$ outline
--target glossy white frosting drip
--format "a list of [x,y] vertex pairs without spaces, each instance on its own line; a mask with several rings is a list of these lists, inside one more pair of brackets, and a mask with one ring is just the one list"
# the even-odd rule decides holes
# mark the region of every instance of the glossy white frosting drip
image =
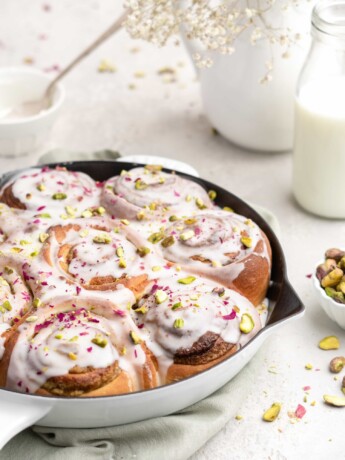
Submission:
[[63,169],[51,169],[44,167],[31,169],[18,175],[11,181],[13,195],[25,205],[27,210],[43,213],[55,212],[66,214],[66,206],[72,207],[77,214],[91,207],[99,206],[99,202],[100,190],[92,179],[87,175],[79,172],[67,171]]
[[146,219],[155,219],[160,216],[170,214],[177,211],[185,213],[189,213],[198,209],[198,203],[208,208],[212,207],[212,203],[209,198],[207,193],[200,185],[182,178],[178,175],[166,173],[162,171],[150,171],[144,168],[135,168],[131,170],[113,178],[106,182],[103,192],[103,202],[110,212],[120,217],[132,219],[136,219],[139,212],[143,212]]
[[[120,368],[129,373],[136,389],[140,388],[138,374],[146,360],[146,356],[141,347],[132,343],[129,332],[136,328],[127,311],[114,308],[95,306],[90,312],[90,304],[87,308],[78,308],[79,300],[78,304],[72,305],[55,306],[53,313],[49,307],[39,309],[24,323],[19,328],[20,334],[12,355],[8,371],[7,388],[30,393],[37,391],[49,378],[66,374],[75,366],[83,367],[104,368],[118,361]],[[104,346],[99,346],[93,342],[94,338],[106,341]],[[121,355],[125,347],[126,351],[124,356]]]
[[[157,279],[149,294],[139,302],[139,307],[144,307],[144,313],[136,313],[137,323],[143,325],[142,331],[147,345],[156,356],[159,364],[160,373],[163,380],[176,352],[180,349],[190,349],[195,342],[207,332],[212,332],[220,336],[224,341],[241,347],[251,339],[262,327],[259,315],[257,311],[250,301],[233,290],[225,289],[220,285],[198,277],[189,284],[182,284],[178,281],[193,276],[183,272],[172,272],[170,277]],[[254,324],[253,330],[247,334],[242,333],[239,326],[243,313],[249,314],[253,320]],[[159,304],[159,296],[166,299]]]

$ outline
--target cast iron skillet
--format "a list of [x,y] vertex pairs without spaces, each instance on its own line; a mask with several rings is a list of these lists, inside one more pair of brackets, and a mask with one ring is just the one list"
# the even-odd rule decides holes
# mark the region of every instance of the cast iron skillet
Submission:
[[[11,427],[8,413],[6,420],[8,429],[0,439],[0,449],[14,434],[38,421],[42,426],[79,427],[94,427],[115,425],[137,421],[177,411],[207,396],[216,390],[239,372],[259,348],[270,331],[282,323],[302,315],[305,308],[287,279],[285,258],[279,242],[271,228],[259,214],[247,204],[233,194],[216,185],[202,179],[179,172],[179,175],[197,183],[207,190],[215,190],[217,194],[216,204],[222,207],[229,206],[237,213],[246,216],[258,224],[268,237],[272,248],[272,268],[271,281],[267,296],[270,302],[268,322],[262,330],[240,350],[222,362],[196,375],[175,383],[152,389],[121,395],[98,397],[74,398],[27,395],[10,390],[0,389],[0,426],[3,408],[8,404],[8,411],[17,410],[20,404],[20,411],[26,411],[25,420],[19,428],[15,419]],[[76,161],[44,165],[50,167],[63,166],[69,170],[84,172],[97,181],[104,181],[120,173],[123,169],[128,170],[143,164],[107,161]],[[1,188],[14,176],[22,172],[18,170],[3,175],[0,181]],[[111,409],[123,411],[120,418],[113,413]],[[37,412],[33,416],[33,406]],[[172,170],[164,169],[167,173]]]

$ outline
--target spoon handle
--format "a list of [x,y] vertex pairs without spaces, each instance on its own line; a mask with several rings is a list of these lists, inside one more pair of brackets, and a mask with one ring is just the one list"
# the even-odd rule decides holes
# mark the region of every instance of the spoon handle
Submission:
[[66,66],[49,85],[46,91],[46,97],[50,98],[52,94],[56,84],[77,65],[100,45],[122,27],[123,23],[129,14],[129,10],[125,10],[121,16],[106,30],[94,41],[82,52]]

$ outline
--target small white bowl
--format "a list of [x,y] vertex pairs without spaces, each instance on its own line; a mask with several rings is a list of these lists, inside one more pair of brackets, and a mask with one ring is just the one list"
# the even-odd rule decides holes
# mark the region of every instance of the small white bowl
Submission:
[[58,84],[54,92],[52,107],[35,115],[23,118],[6,118],[4,115],[9,107],[15,107],[23,103],[41,98],[51,80],[49,76],[45,73],[36,69],[26,68],[4,68],[0,70],[0,155],[5,156],[15,156],[32,152],[44,143],[56,119],[65,97],[65,92],[62,85]]
[[[320,304],[323,309],[330,319],[336,322],[341,328],[345,329],[345,304],[343,304],[336,302],[330,297],[326,294],[325,290],[321,287],[320,282],[317,278],[315,274],[313,274],[313,281],[314,289],[318,298]],[[317,266],[324,263],[324,258],[317,264]]]

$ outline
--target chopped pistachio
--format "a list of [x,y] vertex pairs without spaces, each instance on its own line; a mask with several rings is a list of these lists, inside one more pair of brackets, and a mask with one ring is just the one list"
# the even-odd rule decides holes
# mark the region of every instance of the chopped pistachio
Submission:
[[20,245],[27,245],[31,244],[31,242],[27,240],[20,240]]
[[41,233],[40,233],[39,237],[39,241],[42,243],[43,243],[49,238],[49,234],[47,233],[43,233],[45,232]]
[[209,198],[213,201],[216,199],[217,195],[216,191],[212,190],[209,190],[208,193]]
[[30,316],[26,318],[26,322],[33,322],[37,321],[38,317],[38,316],[33,315],[31,316]]
[[66,205],[65,210],[68,216],[72,217],[76,216],[75,215],[76,210],[72,207],[71,206],[67,206]]
[[93,343],[98,346],[102,348],[105,348],[108,343],[107,339],[99,335],[97,335],[90,341]]
[[136,345],[140,344],[142,341],[138,335],[133,331],[130,331],[130,337],[133,343]]
[[196,279],[196,277],[192,276],[187,276],[189,277],[182,278],[178,280],[178,283],[186,285],[193,283]]
[[79,235],[83,238],[85,238],[89,233],[90,232],[86,229],[82,230],[79,232]]
[[184,322],[183,318],[176,318],[174,322],[173,327],[177,329],[182,329],[184,326]]
[[45,185],[41,183],[42,184],[38,184],[36,188],[37,188],[38,191],[42,191],[41,192],[46,190],[46,186]]
[[153,273],[154,272],[160,271],[162,267],[160,266],[153,266],[152,269]]
[[69,342],[77,342],[79,338],[78,336],[75,336],[70,339],[69,338]]
[[143,305],[140,307],[135,309],[136,314],[137,313],[146,314],[148,310],[146,306],[144,305]]
[[51,218],[51,215],[48,213],[40,213],[42,214],[38,214],[37,217],[42,218],[49,218],[47,219]]
[[252,331],[255,325],[254,321],[252,317],[252,316],[247,313],[244,313],[242,316],[239,327],[241,331],[242,332],[246,334],[247,334]]
[[196,235],[195,234],[193,230],[189,230],[185,232],[180,235],[180,239],[184,241],[185,241],[192,238],[192,237]]
[[235,418],[238,422],[239,421],[243,419],[243,416],[239,415],[236,415]]
[[148,254],[150,253],[150,249],[147,247],[141,247],[137,248],[137,253],[138,253],[140,257],[144,257]]
[[143,220],[145,218],[145,214],[144,211],[139,211],[136,216],[138,218],[136,219],[140,221]]
[[190,300],[194,300],[192,301],[198,300],[199,297],[198,294],[190,294],[189,296]]
[[172,235],[170,236],[169,236],[163,239],[163,241],[161,243],[162,246],[166,248],[173,245],[175,243],[175,239],[173,235]]
[[345,397],[329,395],[324,395],[323,398],[326,403],[333,406],[340,407],[345,407]]
[[172,222],[179,220],[177,219],[179,218],[175,215],[173,215],[169,217],[169,221]]
[[313,369],[313,365],[311,363],[307,363],[305,366],[305,369],[308,370],[312,370]]
[[157,203],[153,202],[152,201],[149,205],[149,209],[154,211],[155,210],[157,209]]
[[55,200],[63,200],[67,198],[67,194],[63,193],[56,193],[52,195],[52,198]]
[[57,340],[61,340],[63,337],[64,336],[60,333],[59,333],[55,335],[55,337]]
[[202,199],[198,197],[199,198],[196,198],[195,202],[198,208],[201,209],[201,210],[206,208],[206,207]]
[[100,235],[96,235],[93,239],[94,244],[95,243],[102,244],[110,244],[111,242],[111,237],[107,234],[104,233]]
[[279,403],[273,403],[271,407],[267,410],[264,412],[263,417],[262,417],[264,421],[269,422],[273,422],[278,416],[281,410],[281,404]]
[[7,266],[5,266],[4,269],[6,274],[10,275],[14,273],[14,270],[11,268]]
[[90,210],[86,210],[82,212],[81,215],[82,218],[90,218],[94,215],[93,214]]
[[252,239],[250,237],[246,237],[244,236],[242,237],[241,238],[241,242],[245,247],[250,248],[252,247]]
[[197,219],[193,218],[188,218],[184,220],[184,223],[187,225],[192,225],[196,223],[197,221]]
[[10,311],[12,310],[12,306],[10,302],[7,300],[3,302],[2,306],[5,310]]
[[75,353],[72,352],[68,353],[69,360],[70,359],[75,361],[76,359],[77,361],[77,355]]
[[182,308],[183,304],[182,306],[182,302],[178,302],[172,305],[172,310],[176,310]]
[[185,199],[187,201],[185,202],[190,202],[192,200],[192,196],[191,195],[187,195]]
[[125,268],[127,267],[127,263],[125,259],[121,257],[120,256],[119,262],[119,264],[118,262],[120,268]]
[[147,165],[143,168],[145,168],[145,170],[152,172],[160,172],[162,169],[163,168],[162,165],[158,165],[150,164],[152,165]]
[[104,207],[101,206],[97,208],[96,211],[99,215],[101,215],[105,214],[106,211]]
[[124,356],[127,354],[127,350],[125,346],[123,346],[120,351],[120,353],[123,357]]
[[126,219],[121,219],[121,223],[125,225],[129,225],[131,223]]
[[212,259],[211,265],[212,263],[212,267],[221,267],[222,265],[219,261],[213,260]]
[[12,251],[10,252],[17,253],[23,252],[21,251],[24,249],[16,247],[12,247],[11,250]]
[[116,250],[116,253],[118,257],[123,257],[124,255],[124,251],[122,247],[118,247]]
[[42,302],[39,298],[36,298],[34,299],[32,304],[34,308],[39,308],[41,306]]
[[168,297],[165,291],[161,290],[157,290],[155,294],[155,299],[158,305],[159,304],[160,304],[167,300]]
[[30,253],[31,258],[32,257],[36,257],[39,253],[39,252],[40,251],[36,250]]
[[157,232],[152,234],[148,237],[148,241],[154,244],[155,244],[161,241],[164,237],[164,233],[162,232]]
[[143,190],[147,188],[149,186],[146,183],[139,179],[137,181],[136,179],[135,185],[135,189],[138,190]]
[[229,212],[234,212],[234,211],[231,207],[225,206],[224,208],[223,206],[223,210]]
[[339,349],[340,345],[340,341],[339,341],[338,337],[334,336],[328,336],[320,340],[320,341],[318,345],[320,349],[325,350],[332,350]]

